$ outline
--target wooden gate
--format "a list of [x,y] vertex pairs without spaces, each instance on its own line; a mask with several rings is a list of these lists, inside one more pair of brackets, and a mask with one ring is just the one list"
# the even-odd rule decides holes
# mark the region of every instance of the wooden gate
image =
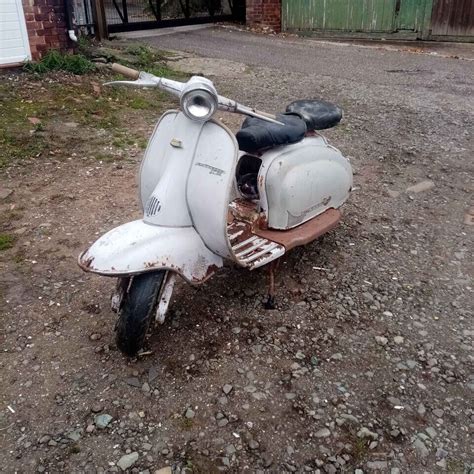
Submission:
[[432,29],[431,33],[433,37],[441,37],[438,39],[444,39],[444,37],[458,37],[461,39],[474,38],[474,0],[434,0],[432,19],[431,18]]
[[368,34],[397,34],[403,37],[421,37],[426,29],[426,24],[431,12],[431,0],[282,0],[282,29],[288,31],[309,31],[332,35],[368,36]]

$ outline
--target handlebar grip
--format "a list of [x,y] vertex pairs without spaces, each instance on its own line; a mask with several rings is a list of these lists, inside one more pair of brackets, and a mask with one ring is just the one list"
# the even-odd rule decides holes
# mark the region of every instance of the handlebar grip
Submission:
[[113,72],[119,73],[131,79],[136,80],[139,78],[140,71],[139,73],[139,71],[122,65],[117,63],[114,63],[111,68]]

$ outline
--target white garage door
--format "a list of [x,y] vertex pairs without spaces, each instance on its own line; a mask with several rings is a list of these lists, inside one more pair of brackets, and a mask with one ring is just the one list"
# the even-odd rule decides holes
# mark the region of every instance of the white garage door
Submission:
[[23,10],[21,0],[0,0],[0,65],[20,63],[28,59],[31,59],[31,55]]

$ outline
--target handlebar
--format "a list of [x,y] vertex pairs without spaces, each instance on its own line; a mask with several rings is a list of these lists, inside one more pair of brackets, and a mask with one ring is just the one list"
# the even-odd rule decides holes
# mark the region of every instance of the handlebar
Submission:
[[[106,85],[120,84],[138,87],[158,87],[176,96],[180,96],[186,84],[176,81],[164,78],[157,77],[149,73],[143,72],[115,63],[111,67],[112,71],[123,75],[134,81],[118,81],[106,83]],[[222,96],[218,96],[218,108],[224,111],[236,113],[259,118],[266,121],[283,125],[283,123],[279,122],[275,115],[256,110],[245,106],[233,100]]]
[[113,63],[112,66],[112,71],[123,75],[131,79],[136,80],[139,78],[140,73],[139,71],[122,65],[117,63]]

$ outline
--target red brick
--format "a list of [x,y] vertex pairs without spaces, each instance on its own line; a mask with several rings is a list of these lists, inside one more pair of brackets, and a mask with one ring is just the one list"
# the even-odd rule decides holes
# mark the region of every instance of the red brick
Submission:
[[22,0],[23,7],[33,60],[38,60],[46,52],[51,48],[65,50],[69,47],[64,17],[64,7],[63,0]]
[[55,49],[50,45],[46,44],[39,44],[41,45],[37,45],[37,50],[41,55],[42,57],[43,53],[44,53],[51,49]]
[[247,0],[246,14],[247,18],[247,23],[250,25],[254,25],[269,26],[276,31],[280,31],[281,27],[281,0]]
[[43,36],[31,36],[30,35],[29,40],[30,45],[38,45],[45,44],[45,37]]

